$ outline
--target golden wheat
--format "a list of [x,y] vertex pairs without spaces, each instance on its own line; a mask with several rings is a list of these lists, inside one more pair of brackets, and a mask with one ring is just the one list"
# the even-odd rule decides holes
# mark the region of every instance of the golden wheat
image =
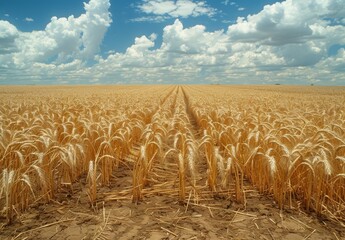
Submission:
[[[143,201],[146,187],[169,186],[172,194],[176,184],[176,196],[181,203],[185,203],[188,191],[197,203],[201,192],[209,192],[214,196],[226,192],[232,200],[246,204],[245,185],[249,182],[261,192],[274,198],[279,208],[302,206],[306,210],[344,220],[345,204],[345,127],[344,89],[312,88],[303,88],[303,94],[295,87],[286,87],[284,91],[273,86],[262,87],[198,86],[119,86],[115,87],[85,87],[80,91],[75,87],[62,87],[57,90],[49,87],[6,87],[8,94],[0,94],[0,210],[10,223],[33,202],[54,200],[61,189],[75,193],[74,184],[82,179],[86,180],[87,195],[93,209],[102,198],[98,190],[105,185],[112,188],[117,181],[117,173],[127,168],[132,175],[131,192],[133,202]],[[155,184],[165,178],[157,173],[157,169],[175,174],[175,179],[161,185]]]

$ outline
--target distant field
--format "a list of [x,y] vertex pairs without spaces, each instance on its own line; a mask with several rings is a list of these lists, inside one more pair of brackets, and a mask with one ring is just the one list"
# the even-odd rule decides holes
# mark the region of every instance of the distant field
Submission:
[[[102,218],[92,232],[79,232],[83,235],[94,238],[132,237],[116,227],[109,209],[120,203],[131,211],[142,204],[148,204],[142,214],[152,211],[151,218],[160,209],[165,212],[170,207],[177,211],[176,216],[156,222],[149,232],[143,227],[147,238],[195,236],[199,239],[207,238],[236,237],[235,232],[229,233],[229,222],[239,215],[259,218],[253,207],[261,204],[283,215],[293,211],[307,213],[329,222],[334,230],[328,233],[322,226],[304,227],[305,231],[298,232],[299,236],[306,237],[309,233],[316,238],[333,239],[345,237],[345,87],[259,86],[235,86],[213,85],[161,86],[1,86],[0,91],[0,228],[5,236],[22,238],[25,231],[43,239],[50,237],[24,228],[15,232],[13,226],[24,226],[29,212],[47,203],[57,224],[76,221],[76,214],[66,218],[57,217],[67,212],[66,203],[83,205],[83,213]],[[182,221],[194,214],[207,215],[216,222],[225,219],[227,227],[213,236],[210,229],[195,228],[193,233],[177,227],[179,222],[169,225],[165,223],[180,216]],[[256,223],[251,217],[246,234],[256,231],[269,239],[285,237],[292,232],[281,217],[283,232]],[[195,211],[187,215],[191,208],[201,208],[206,211]],[[62,230],[55,235],[57,240],[64,237]],[[54,226],[46,219],[44,223],[53,231]],[[222,211],[231,215],[231,219],[221,215]],[[271,219],[279,229],[278,220]],[[37,209],[37,215],[41,214],[42,209]],[[180,203],[178,210],[175,206],[176,202]],[[38,227],[31,223],[31,229]]]

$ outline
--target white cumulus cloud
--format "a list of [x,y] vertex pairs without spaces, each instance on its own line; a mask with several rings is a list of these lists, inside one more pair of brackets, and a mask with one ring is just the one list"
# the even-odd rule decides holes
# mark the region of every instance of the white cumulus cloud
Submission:
[[197,25],[193,27],[184,29],[181,21],[176,20],[173,25],[169,25],[164,28],[163,33],[163,42],[162,49],[169,52],[187,53],[191,54],[204,53],[215,54],[220,53],[224,53],[228,51],[228,37],[222,32],[224,31],[207,32],[205,26],[201,25]]
[[0,57],[1,55],[1,54],[10,53],[16,51],[17,49],[15,42],[15,39],[18,37],[19,33],[16,27],[7,21],[0,20],[0,47],[1,45],[0,52]]
[[272,5],[266,5],[262,11],[254,15],[250,15],[246,18],[238,18],[237,23],[229,26],[228,33],[231,37],[233,41],[252,42],[258,42],[262,44],[277,45],[281,45],[295,43],[302,43],[320,37],[313,32],[312,25],[316,23],[322,25],[323,18],[338,18],[342,13],[345,17],[345,5],[343,1],[333,0],[311,0],[299,1],[287,0],[283,2],[278,2]]
[[[228,83],[249,83],[253,84],[268,83],[304,84],[313,83],[328,85],[345,84],[345,28],[344,23],[345,9],[343,0],[308,0],[302,1],[288,0],[265,6],[259,13],[240,18],[226,29],[208,30],[205,25],[200,24],[189,27],[183,25],[186,17],[197,16],[211,16],[216,10],[209,7],[205,1],[183,0],[141,0],[138,9],[144,14],[131,21],[164,21],[178,17],[183,20],[177,19],[151,35],[138,35],[124,52],[108,51],[107,56],[98,55],[103,38],[112,21],[109,11],[109,0],[91,0],[84,5],[85,13],[77,17],[71,16],[63,18],[52,17],[45,29],[38,31],[22,32],[9,22],[0,20],[0,82],[9,79],[42,83],[48,82],[61,83],[205,83],[213,82]],[[222,1],[224,5],[235,5],[230,1]]]
[[202,16],[201,15],[211,16],[215,14],[216,10],[208,5],[205,1],[181,0],[143,0],[143,2],[138,5],[138,9],[142,12],[146,14],[155,15],[163,15],[175,18],[182,17],[182,18]]
[[64,63],[78,59],[85,60],[92,59],[96,53],[100,50],[100,45],[109,26],[112,20],[109,11],[110,4],[109,0],[90,0],[90,3],[84,3],[85,13],[78,17],[70,16],[68,18],[62,17],[61,18],[53,17],[44,30],[28,32],[22,32],[16,31],[14,26],[10,27],[11,24],[7,22],[0,24],[6,27],[8,31],[13,34],[7,33],[6,42],[16,46],[17,51],[13,54],[12,58],[15,65],[21,68],[28,66],[35,62],[48,63],[54,62],[57,64]]
[[[297,1],[288,0],[283,2],[265,6],[259,13],[238,19],[236,23],[230,25],[225,33],[223,30],[209,32],[203,24],[185,28],[180,20],[176,20],[173,24],[167,26],[163,29],[162,44],[159,48],[151,49],[154,45],[154,41],[144,36],[137,38],[134,45],[129,48],[125,54],[116,53],[101,61],[95,68],[105,72],[112,66],[117,66],[117,76],[124,82],[136,79],[149,82],[175,81],[182,82],[189,78],[190,81],[214,81],[244,83],[271,83],[277,81],[284,83],[302,83],[339,84],[344,78],[344,48],[340,48],[336,56],[328,56],[329,48],[335,44],[341,46],[345,46],[345,29],[342,23],[342,2],[337,0]],[[154,8],[157,14],[167,14],[164,10],[174,11],[174,2],[160,1],[153,1],[160,4],[167,3],[166,7],[159,10],[158,6],[150,5],[145,11],[152,13]]]
[[154,46],[155,35],[152,35],[151,39],[149,39],[145,36],[143,36],[135,38],[135,44],[128,48],[126,52],[127,55],[132,57],[137,58],[143,57],[145,52],[149,52],[147,51]]
[[280,59],[283,58],[286,66],[310,66],[314,65],[327,56],[328,49],[335,43],[340,44],[344,44],[345,34],[345,27],[342,25],[333,25],[328,19],[332,19],[334,22],[344,14],[344,9],[345,5],[342,1],[334,0],[313,0],[299,1],[288,0],[276,3],[272,5],[266,5],[262,11],[257,14],[249,16],[245,18],[238,18],[236,24],[230,25],[227,32],[230,38],[233,43],[247,43],[247,45],[256,46],[253,51],[258,52],[259,46],[270,46],[270,52]]

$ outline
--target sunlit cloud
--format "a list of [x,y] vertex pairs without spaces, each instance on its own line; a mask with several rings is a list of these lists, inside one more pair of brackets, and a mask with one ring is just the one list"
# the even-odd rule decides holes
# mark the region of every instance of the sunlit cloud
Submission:
[[[177,1],[149,0],[141,1],[139,17],[127,20],[137,22],[164,22],[169,19],[173,18],[158,31],[133,37],[132,42],[125,51],[119,52],[110,48],[102,54],[101,49],[103,39],[113,20],[109,10],[110,0],[90,0],[84,7],[84,13],[79,16],[59,17],[53,16],[44,29],[27,32],[20,31],[13,23],[0,19],[0,82],[7,81],[45,83],[125,83],[207,83],[212,82],[235,83],[270,83],[274,80],[282,83],[299,84],[316,83],[324,85],[334,85],[345,84],[345,28],[343,20],[345,13],[339,1],[333,0],[325,1],[317,0],[295,1],[289,0],[266,6],[258,13],[239,18],[234,22],[228,22],[228,28],[210,30],[203,24],[185,24],[187,17],[212,15],[214,11],[203,1]],[[231,1],[223,1],[223,4],[232,5]]]
[[[212,16],[216,13],[216,9],[209,6],[205,1],[183,0],[171,1],[173,0],[143,0],[142,3],[137,6],[137,8],[139,11],[148,15],[138,19],[144,20],[146,19],[150,21],[154,20],[161,21],[167,18],[179,18],[196,17],[204,15],[208,16]],[[155,16],[164,16],[164,18],[155,18]]]

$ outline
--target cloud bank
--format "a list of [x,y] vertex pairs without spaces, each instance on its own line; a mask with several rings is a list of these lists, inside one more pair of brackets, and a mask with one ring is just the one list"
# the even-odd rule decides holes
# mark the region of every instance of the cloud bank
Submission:
[[[111,51],[105,58],[98,55],[103,38],[112,21],[109,9],[110,5],[109,0],[92,0],[84,5],[85,13],[78,17],[58,18],[54,16],[43,31],[19,32],[16,27],[7,21],[0,21],[0,67],[3,71],[0,75],[0,82],[10,79],[21,79],[21,83],[87,83],[210,83],[214,82],[227,83],[248,83],[255,84],[279,82],[285,84],[307,84],[314,83],[326,85],[345,85],[345,8],[342,0],[314,0],[298,1],[288,0],[265,6],[259,13],[238,19],[226,29],[215,31],[208,31],[204,25],[197,25],[187,28],[183,24],[184,18],[200,15],[212,15],[217,10],[211,10],[204,1],[195,2],[190,0],[167,1],[163,0],[144,0],[137,6],[142,12],[156,16],[178,18],[162,29],[162,43],[157,47],[157,33],[136,37],[132,46],[122,53]],[[223,4],[232,4],[229,0]],[[331,54],[330,49],[335,50]]]
[[111,16],[108,10],[110,6],[109,0],[92,0],[84,5],[85,13],[78,17],[70,16],[67,18],[62,18],[52,17],[50,22],[43,31],[20,32],[12,24],[7,21],[0,21],[0,27],[1,31],[0,40],[0,44],[5,47],[0,56],[0,67],[5,68],[14,67],[12,68],[26,69],[36,64],[50,64],[57,65],[69,63],[79,60],[85,62],[94,58],[95,54],[100,50],[100,45],[106,32],[112,21]]

